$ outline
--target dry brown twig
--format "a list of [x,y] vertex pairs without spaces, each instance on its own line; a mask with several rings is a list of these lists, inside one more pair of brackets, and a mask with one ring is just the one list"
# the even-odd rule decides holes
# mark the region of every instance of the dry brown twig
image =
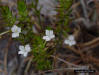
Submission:
[[32,57],[28,62],[28,63],[24,72],[24,75],[27,75],[28,73],[28,71],[30,67],[32,62]]
[[12,37],[10,36],[9,40],[6,46],[5,50],[4,63],[4,71],[5,75],[9,75],[7,73],[7,62],[8,50],[10,46],[12,41]]
[[67,46],[66,48],[70,49],[71,50],[75,53],[79,55],[80,55],[81,58],[83,62],[88,63],[92,63],[98,66],[99,66],[99,60],[96,58],[90,55],[86,55],[82,53],[82,49],[78,48],[80,49],[78,50],[72,47]]
[[81,66],[70,63],[58,57],[51,55],[51,57],[58,59],[60,61],[61,61],[70,66],[78,67],[82,67]]
[[79,44],[78,45],[79,48],[82,49],[87,49],[85,48],[89,49],[94,48],[99,45],[99,37],[98,37],[93,40],[85,43]]
[[80,4],[80,2],[78,2],[74,4],[71,6],[71,9],[73,9],[77,8]]

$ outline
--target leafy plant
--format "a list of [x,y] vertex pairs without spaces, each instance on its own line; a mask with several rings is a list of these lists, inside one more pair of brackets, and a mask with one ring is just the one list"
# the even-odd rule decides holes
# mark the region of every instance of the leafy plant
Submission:
[[[30,6],[28,10],[28,8],[28,7],[23,0],[22,1],[18,1],[17,6],[18,6],[17,8],[19,17],[17,19],[16,17],[12,15],[12,13],[9,8],[10,7],[5,6],[4,8],[4,6],[0,7],[2,11],[2,14],[4,18],[7,23],[7,26],[11,26],[12,27],[16,21],[19,21],[18,25],[22,30],[21,34],[19,35],[21,36],[15,39],[20,41],[22,45],[26,45],[28,43],[30,44],[32,49],[31,54],[34,56],[33,61],[34,62],[36,63],[36,68],[40,70],[50,69],[52,68],[52,64],[51,60],[52,61],[50,57],[51,53],[52,55],[56,49],[55,47],[51,48],[52,47],[48,47],[46,46],[47,42],[45,42],[42,38],[42,34],[44,33],[40,32],[39,34],[34,34],[33,31],[33,25],[35,25],[35,23],[34,19],[32,23],[31,20],[31,16],[28,15],[29,11],[30,12],[29,9],[31,9],[33,8],[34,12],[33,10],[33,15],[35,15],[38,20],[37,22],[40,27],[41,27],[41,28],[43,32],[43,25],[41,25],[41,13],[40,15],[41,8],[39,9],[37,9],[38,4],[38,0],[35,0],[35,4],[34,1]],[[70,20],[69,17],[71,10],[69,10],[70,7],[72,3],[72,0],[68,1],[69,0],[60,0],[60,8],[57,9],[57,12],[60,14],[57,16],[58,20],[56,24],[58,24],[58,26],[56,26],[56,35],[57,33],[58,37],[61,37],[60,34],[64,34],[64,35],[68,32],[67,28]],[[56,41],[56,43],[55,42],[51,41],[51,42],[56,44],[53,45],[57,44],[55,43],[59,44],[63,41]],[[49,30],[53,29],[49,26],[45,27]]]
[[[59,4],[60,3],[58,10],[57,8],[58,16],[57,15],[58,20],[58,28],[57,26],[58,30],[57,28],[58,31],[63,31],[60,33],[63,33],[65,36],[68,31],[69,31],[68,25],[70,20],[69,15],[70,17],[71,12],[70,8],[72,4],[73,1],[71,0],[59,0]],[[64,27],[64,31],[63,29]],[[65,33],[65,34],[64,34],[64,33]]]
[[50,58],[50,53],[47,52],[46,44],[47,43],[43,41],[41,37],[37,36],[34,36],[34,40],[35,40],[32,45],[33,45],[33,51],[34,57],[33,61],[35,61],[37,65],[37,67],[36,65],[37,69],[43,70],[46,69],[50,69],[51,67],[51,60],[49,60]]
[[20,17],[19,20],[21,21],[30,22],[30,20],[28,16],[28,13],[26,5],[24,1],[18,1],[18,9]]
[[4,6],[0,6],[1,12],[2,15],[4,19],[7,24],[5,25],[10,26],[11,26],[15,23],[16,19],[12,14],[12,13],[9,8],[10,7]]

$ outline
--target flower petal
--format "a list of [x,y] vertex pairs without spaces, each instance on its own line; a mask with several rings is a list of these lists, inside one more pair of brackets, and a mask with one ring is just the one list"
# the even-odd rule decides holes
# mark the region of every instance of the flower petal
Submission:
[[23,51],[19,51],[18,54],[24,54],[24,52]]
[[18,27],[15,25],[11,28],[12,33],[13,32],[15,32],[16,31]]
[[70,47],[71,46],[76,44],[76,41],[72,40],[74,41],[71,41],[68,43]]
[[48,36],[43,36],[44,41],[47,37],[48,39]]
[[50,37],[51,39],[55,38],[55,35],[51,35]]
[[19,37],[19,33],[12,33],[12,38],[14,38]]
[[70,46],[74,45],[70,42],[67,44]]
[[51,39],[50,38],[46,38],[46,41],[50,41]]
[[31,50],[30,45],[28,43],[26,46],[25,44],[25,48],[26,52],[30,52]]
[[72,44],[75,45],[76,43],[76,41],[72,41]]
[[22,32],[21,31],[21,28],[19,26],[17,29],[18,33]]
[[49,33],[49,35],[53,35],[53,30],[50,30]]
[[26,52],[22,55],[25,57],[29,54]]
[[74,36],[73,35],[69,35],[68,39],[70,40],[74,40]]
[[24,51],[25,50],[24,46],[19,46],[20,51]]
[[47,33],[44,33],[48,36],[50,34],[49,30],[44,31]]
[[65,40],[64,42],[65,44],[69,44],[70,41],[69,40]]
[[47,36],[43,36],[43,39],[47,41],[50,41],[52,39]]

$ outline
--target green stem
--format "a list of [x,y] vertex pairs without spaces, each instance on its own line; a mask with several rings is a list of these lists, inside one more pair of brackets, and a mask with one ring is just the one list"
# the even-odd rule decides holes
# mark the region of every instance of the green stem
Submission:
[[46,41],[44,41],[44,45],[46,45]]

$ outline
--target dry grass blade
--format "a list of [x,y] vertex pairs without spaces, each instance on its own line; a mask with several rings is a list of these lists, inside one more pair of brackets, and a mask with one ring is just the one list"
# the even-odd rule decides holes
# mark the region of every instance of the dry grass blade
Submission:
[[4,69],[5,75],[9,75],[7,73],[7,62],[8,50],[10,46],[12,39],[11,37],[10,37],[7,45],[5,49],[5,53],[4,60]]

